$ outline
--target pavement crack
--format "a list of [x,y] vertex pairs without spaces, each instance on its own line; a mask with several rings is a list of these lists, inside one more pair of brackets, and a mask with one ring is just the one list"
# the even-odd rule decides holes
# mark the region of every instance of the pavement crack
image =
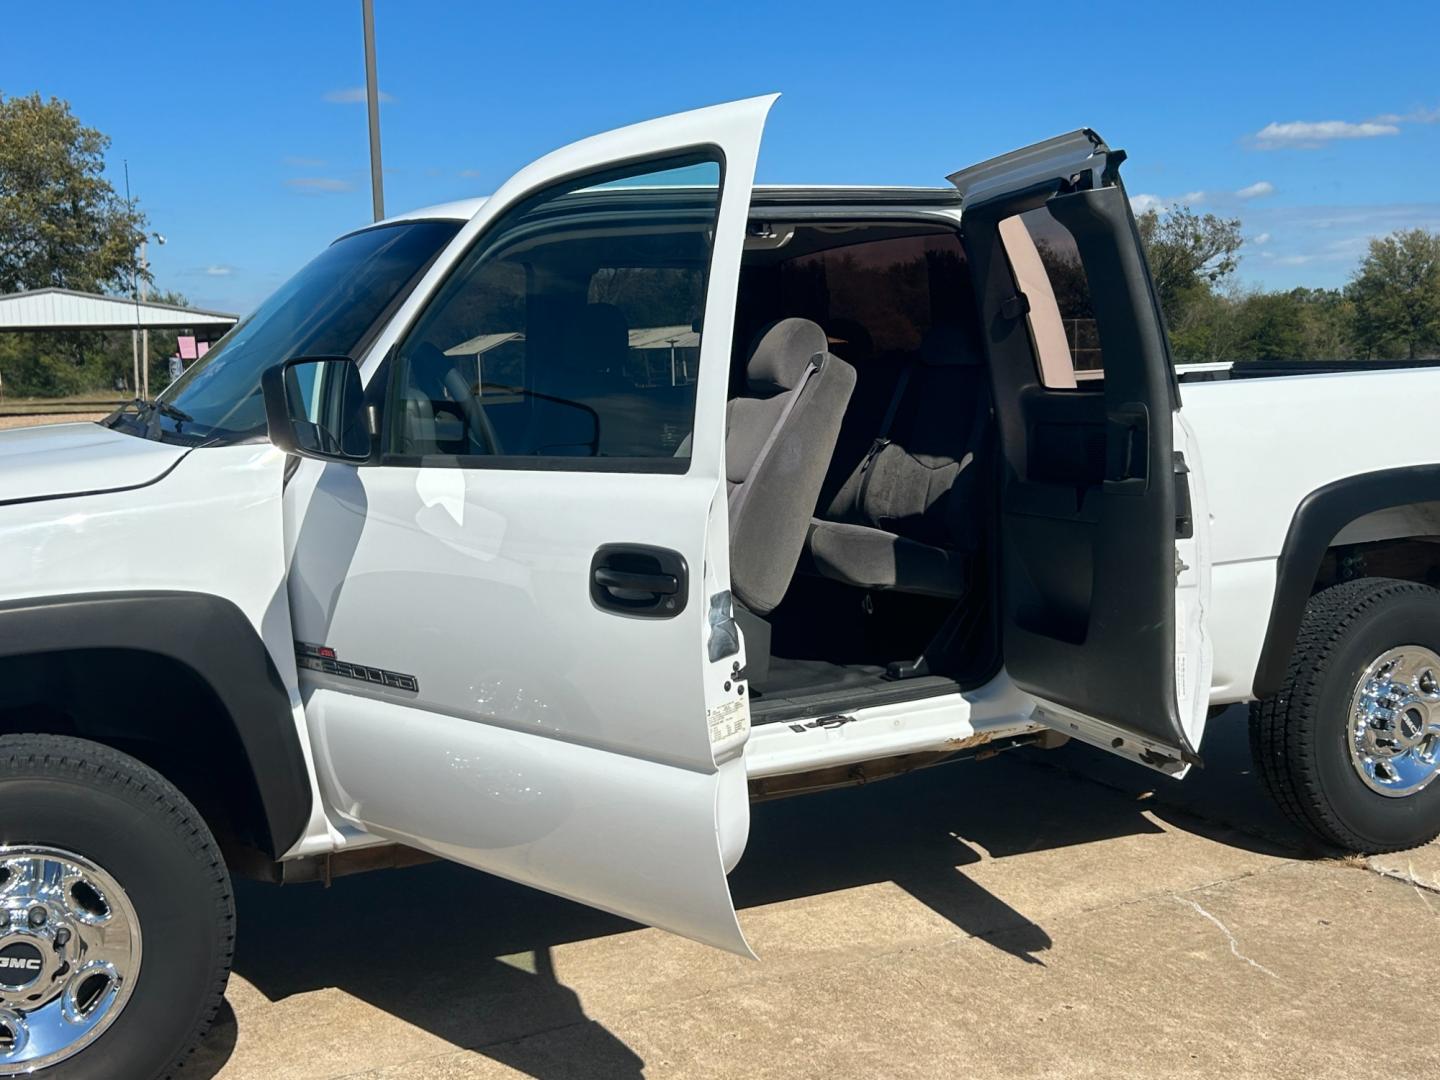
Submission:
[[1425,892],[1421,890],[1419,886],[1411,884],[1413,889],[1422,902],[1425,907],[1434,914],[1440,914],[1435,912],[1431,905],[1430,901],[1426,897]]
[[[1413,861],[1408,864],[1408,872],[1402,872],[1374,863],[1372,859],[1358,863],[1362,868],[1381,877],[1411,885],[1418,892],[1422,891],[1440,894],[1440,879],[1433,881],[1420,877],[1415,870]],[[1424,896],[1427,907],[1432,906]]]
[[1228,942],[1230,950],[1235,957],[1280,982],[1280,976],[1240,951],[1237,940],[1228,927],[1219,919],[1204,908],[1197,902],[1189,898],[1176,896],[1177,901],[1190,905],[1198,913],[1217,927],[1224,935]]

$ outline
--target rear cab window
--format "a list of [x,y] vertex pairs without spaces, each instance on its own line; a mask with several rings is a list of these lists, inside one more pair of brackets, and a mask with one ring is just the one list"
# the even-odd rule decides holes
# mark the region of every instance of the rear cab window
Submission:
[[1103,387],[1104,359],[1087,275],[1074,236],[1042,206],[1002,220],[998,230],[1019,291],[1028,303],[1027,318],[1042,385],[1049,389],[1099,390]]

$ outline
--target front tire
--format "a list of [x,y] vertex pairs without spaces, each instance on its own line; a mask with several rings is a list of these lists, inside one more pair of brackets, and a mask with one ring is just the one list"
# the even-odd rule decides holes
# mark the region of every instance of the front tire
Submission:
[[1283,687],[1274,697],[1252,704],[1250,719],[1252,757],[1265,786],[1291,819],[1329,844],[1357,853],[1397,851],[1427,843],[1440,834],[1440,617],[1440,591],[1418,583],[1367,577],[1318,592],[1308,603]]
[[222,1000],[233,952],[235,914],[229,876],[211,833],[189,800],[158,773],[125,754],[87,740],[45,735],[0,736],[0,1077],[31,1074],[46,1080],[159,1080],[169,1076],[198,1045]]

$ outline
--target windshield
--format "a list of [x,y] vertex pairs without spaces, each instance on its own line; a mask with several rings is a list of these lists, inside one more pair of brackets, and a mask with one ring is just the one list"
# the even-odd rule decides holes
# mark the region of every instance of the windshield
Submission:
[[[419,273],[460,228],[460,221],[413,221],[369,229],[338,240],[294,276],[160,395],[163,408],[144,414],[142,426],[151,434],[192,443],[249,438],[265,435],[265,414],[260,389],[261,374],[268,368],[295,356],[351,356],[379,319],[400,298]],[[120,418],[129,426],[141,422],[133,413]]]

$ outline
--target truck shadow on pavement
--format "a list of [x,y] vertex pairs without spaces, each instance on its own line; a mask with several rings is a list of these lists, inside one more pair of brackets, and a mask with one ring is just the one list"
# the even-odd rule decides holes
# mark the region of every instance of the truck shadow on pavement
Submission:
[[[1026,964],[1042,964],[1052,941],[1045,929],[969,878],[964,868],[980,861],[1165,830],[1145,811],[1176,828],[1258,851],[1294,853],[1297,836],[1268,805],[1249,771],[1242,716],[1224,715],[1206,744],[1212,767],[1183,785],[1077,746],[1047,753],[1014,752],[990,762],[951,764],[881,784],[755,805],[748,851],[730,881],[739,910],[891,881],[959,929]],[[558,946],[635,929],[627,921],[448,863],[339,879],[331,889],[236,883],[241,928],[234,969],[270,1001],[333,987],[444,1040],[542,1080],[570,1077],[641,1077],[645,1063],[631,1048],[587,1015],[579,996],[557,979],[550,950]],[[238,1033],[228,1006],[186,1080],[214,1076],[229,1057]]]

